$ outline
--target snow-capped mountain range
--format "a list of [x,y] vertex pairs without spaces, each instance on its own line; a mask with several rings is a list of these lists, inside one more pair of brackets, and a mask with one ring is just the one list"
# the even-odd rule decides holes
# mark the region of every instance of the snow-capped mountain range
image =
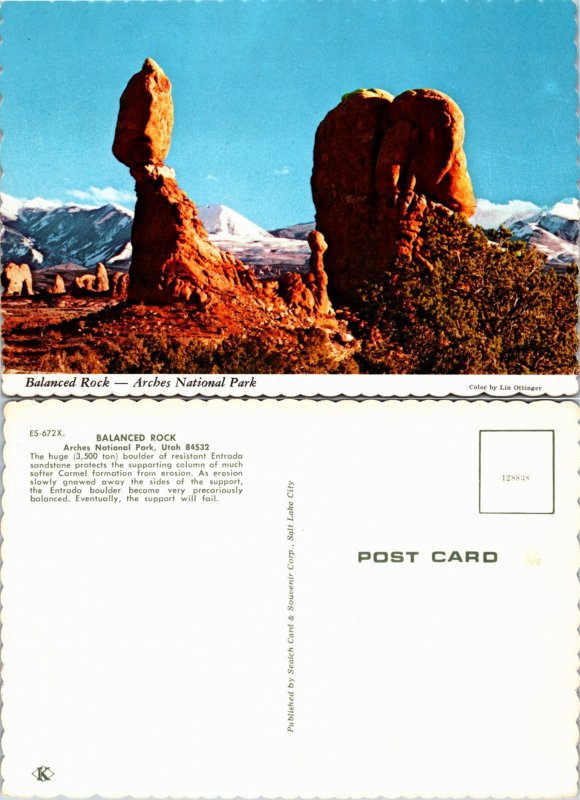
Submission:
[[[119,205],[92,206],[39,199],[20,200],[1,193],[0,215],[3,231],[1,244],[3,264],[12,261],[28,263],[34,271],[74,263],[88,269],[101,261],[112,269],[127,269],[130,263],[131,255],[130,236],[133,212]],[[309,251],[306,238],[315,223],[303,223],[269,232],[225,205],[198,206],[198,212],[211,240],[252,266],[264,277],[280,272],[281,268],[302,270],[306,267]],[[578,258],[580,207],[577,199],[565,199],[548,208],[542,208],[532,203],[516,200],[503,204],[495,204],[488,200],[479,200],[471,222],[489,230],[503,225],[510,228],[516,237],[526,241],[547,255],[549,264],[561,269]]]
[[525,201],[512,200],[505,204],[496,204],[486,199],[479,199],[477,203],[476,211],[470,221],[475,225],[479,225],[486,230],[494,229],[502,225],[509,228],[511,224],[516,222],[533,216],[542,211],[541,207],[533,203]]
[[486,200],[478,200],[476,213],[471,220],[473,224],[479,224],[486,230],[502,225],[510,229],[514,237],[525,241],[547,256],[547,263],[557,269],[563,270],[573,261],[578,261],[578,246],[580,226],[580,205],[577,199],[567,198],[548,208],[540,208],[534,204],[523,201],[515,201],[502,205],[495,205]]
[[272,234],[254,223],[234,210],[222,205],[202,205],[197,207],[199,216],[208,234],[212,239],[224,241],[238,241],[257,242],[272,239]]
[[108,204],[101,207],[48,201],[41,198],[22,201],[5,194],[1,194],[0,216],[3,226],[1,245],[3,264],[9,261],[26,262],[33,269],[41,269],[67,263],[74,263],[88,267],[96,265],[100,261],[108,263],[122,252],[130,238],[133,213],[121,206]]
[[[132,252],[130,237],[134,212],[118,205],[95,206],[46,200],[42,198],[22,200],[0,193],[0,218],[3,228],[1,243],[2,264],[11,261],[28,263],[33,271],[38,271],[62,266],[68,268],[73,264],[93,269],[99,261],[111,269],[122,270],[129,268]],[[223,205],[198,205],[198,212],[211,240],[246,263],[255,267],[258,277],[267,278],[289,270],[306,271],[310,250],[304,237],[278,237],[260,227],[239,213]]]

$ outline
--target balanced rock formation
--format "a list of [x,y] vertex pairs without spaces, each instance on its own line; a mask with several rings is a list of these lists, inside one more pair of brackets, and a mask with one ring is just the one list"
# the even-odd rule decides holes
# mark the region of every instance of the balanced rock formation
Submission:
[[71,289],[72,293],[78,296],[89,294],[103,294],[109,292],[110,288],[108,274],[105,265],[99,261],[96,268],[95,274],[85,274],[81,276],[77,276],[74,280]]
[[315,139],[312,190],[316,211],[316,227],[324,236],[328,244],[325,264],[329,279],[329,291],[332,299],[348,303],[364,281],[378,278],[388,270],[395,256],[420,259],[420,231],[428,215],[459,212],[471,217],[475,209],[475,200],[463,150],[464,124],[462,112],[450,97],[430,89],[411,90],[395,97],[381,90],[365,89],[345,95],[340,104],[329,112],[318,128]]
[[243,286],[251,286],[255,279],[243,264],[211,243],[197,213],[195,205],[179,187],[173,170],[162,163],[169,149],[173,120],[173,110],[170,81],[160,67],[151,59],[147,59],[140,72],[133,76],[122,95],[113,148],[114,155],[129,168],[136,182],[137,201],[132,231],[133,256],[130,269],[129,300],[135,302],[166,303],[181,299],[202,306],[206,304],[212,291],[224,292]]
[[55,274],[55,280],[53,286],[48,288],[47,292],[52,295],[61,295],[66,294],[66,289],[63,277],[59,274]]
[[4,289],[5,296],[34,296],[32,274],[29,265],[25,263],[17,264],[14,262],[10,262],[3,267],[0,279],[1,283]]
[[163,163],[170,146],[173,117],[170,80],[152,59],[147,59],[140,72],[133,76],[122,95],[113,148],[114,156],[129,168],[136,183],[137,200],[132,230],[132,259],[129,274],[128,302],[158,305],[184,301],[202,310],[212,308],[230,318],[251,308],[258,314],[276,313],[279,318],[289,311],[294,314],[329,315],[331,310],[326,291],[326,278],[321,259],[316,259],[316,270],[304,276],[289,272],[279,281],[260,282],[253,271],[230,254],[221,250],[210,241],[193,202],[178,186],[173,169]]

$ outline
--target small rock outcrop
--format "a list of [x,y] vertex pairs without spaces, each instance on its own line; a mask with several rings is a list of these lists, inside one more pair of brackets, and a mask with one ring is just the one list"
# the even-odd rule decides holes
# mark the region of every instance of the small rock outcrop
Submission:
[[25,263],[19,264],[14,262],[10,262],[3,267],[0,279],[1,283],[4,289],[5,296],[30,296],[34,295],[32,275],[29,265]]
[[129,279],[129,275],[127,272],[117,271],[112,276],[110,281],[111,289],[111,293],[113,297],[118,298],[122,300],[126,300],[128,296]]
[[95,279],[95,291],[101,293],[108,292],[110,287],[108,274],[106,268],[104,264],[99,262],[97,265]]
[[85,274],[75,278],[71,287],[71,292],[77,296],[97,294],[103,294],[109,292],[110,288],[108,274],[105,265],[99,262],[96,268],[95,274]]
[[324,269],[323,255],[327,248],[324,238],[317,230],[309,232],[308,241],[311,251],[311,255],[309,263],[309,272],[304,275],[297,273],[286,273],[279,279],[279,291],[280,295],[291,309],[304,309],[311,313],[330,315],[334,314],[327,292],[328,279]]
[[55,280],[53,286],[48,288],[47,292],[52,295],[61,295],[66,294],[66,289],[63,277],[59,274],[55,274]]
[[315,139],[312,190],[316,211],[316,227],[324,236],[328,244],[325,264],[329,279],[329,292],[333,301],[350,302],[363,282],[378,278],[387,271],[395,256],[420,259],[420,231],[428,214],[448,215],[456,211],[471,216],[475,208],[475,200],[463,150],[464,130],[463,114],[453,100],[440,92],[429,89],[412,90],[395,97],[381,90],[365,89],[345,95],[340,104],[329,112],[318,128]]
[[311,291],[315,299],[316,306],[321,313],[326,314],[333,313],[327,290],[328,284],[328,277],[325,270],[324,259],[324,255],[328,247],[323,235],[319,231],[315,230],[309,233],[307,239],[311,251],[311,255],[309,263],[309,271],[307,277]]

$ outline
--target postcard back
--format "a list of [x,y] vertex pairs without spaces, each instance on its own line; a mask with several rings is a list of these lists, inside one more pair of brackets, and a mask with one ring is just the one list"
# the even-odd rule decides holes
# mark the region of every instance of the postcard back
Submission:
[[572,797],[576,790],[578,599],[578,408],[572,403],[235,401],[52,401],[18,401],[7,406],[3,565],[3,792],[20,797],[352,797]]

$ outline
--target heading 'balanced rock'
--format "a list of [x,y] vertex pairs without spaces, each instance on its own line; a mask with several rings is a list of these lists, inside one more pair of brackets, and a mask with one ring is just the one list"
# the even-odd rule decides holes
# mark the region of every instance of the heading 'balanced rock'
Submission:
[[331,299],[340,302],[351,301],[362,283],[378,278],[387,271],[395,256],[406,258],[420,257],[420,231],[426,215],[459,212],[471,217],[475,209],[475,200],[463,150],[464,132],[463,114],[452,99],[430,88],[408,91],[396,97],[377,89],[364,89],[345,95],[340,104],[329,112],[318,128],[315,141],[312,189],[316,212],[316,227],[324,236],[328,245],[325,261]]

